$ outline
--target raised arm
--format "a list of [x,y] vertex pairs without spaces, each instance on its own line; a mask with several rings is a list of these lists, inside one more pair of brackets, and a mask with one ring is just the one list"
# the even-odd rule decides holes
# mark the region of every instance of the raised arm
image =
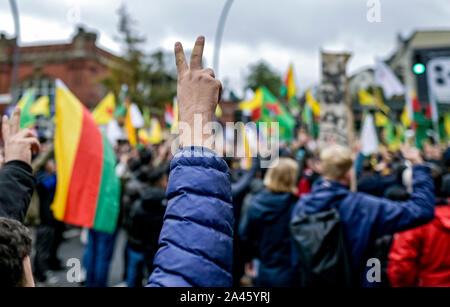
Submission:
[[31,158],[32,152],[38,152],[40,147],[39,142],[33,133],[27,129],[20,131],[20,109],[16,108],[10,120],[5,115],[2,120],[2,132],[4,143],[4,158],[5,164],[0,170],[0,217],[5,217],[17,220],[23,223],[35,186],[35,179],[32,173],[31,162]]
[[176,154],[172,162],[167,194],[169,201],[159,242],[160,246],[154,260],[154,269],[149,281],[149,286],[162,286],[177,287],[192,286],[199,287],[232,286],[232,282],[233,214],[229,171],[225,162],[214,153],[205,143],[212,136],[195,130],[194,115],[201,115],[204,125],[213,120],[215,111],[221,92],[221,83],[215,79],[214,72],[210,69],[202,70],[202,56],[204,44],[204,37],[199,37],[192,52],[190,69],[187,65],[181,43],[176,43],[175,52],[178,71],[178,96],[180,115],[180,139],[183,149]]
[[397,202],[382,198],[375,202],[375,206],[368,207],[368,214],[372,215],[375,222],[373,226],[373,233],[375,237],[380,237],[387,234],[391,234],[405,230],[425,224],[429,222],[434,218],[435,202],[435,189],[429,168],[423,165],[423,161],[418,150],[414,148],[403,149],[404,157],[414,164],[413,171],[413,191],[409,200],[402,202]]

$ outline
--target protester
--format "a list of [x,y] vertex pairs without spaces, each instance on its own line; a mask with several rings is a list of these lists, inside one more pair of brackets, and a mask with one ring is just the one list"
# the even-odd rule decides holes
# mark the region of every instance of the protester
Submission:
[[321,169],[320,160],[315,154],[308,150],[304,153],[304,160],[303,171],[300,176],[298,187],[298,191],[297,196],[300,198],[302,195],[310,193],[313,185],[321,176]]
[[140,192],[140,197],[134,204],[131,210],[129,218],[126,224],[128,239],[126,249],[128,265],[126,281],[128,287],[141,287],[145,269],[148,273],[152,273],[153,260],[158,248],[158,240],[162,226],[165,211],[167,203],[165,192],[167,184],[169,169],[169,165],[162,165],[160,167],[148,172],[146,181],[152,186],[145,189]]
[[57,271],[61,270],[62,266],[61,262],[58,258],[57,253],[59,246],[63,240],[63,233],[65,226],[63,223],[56,220],[51,209],[56,189],[56,168],[55,161],[51,159],[47,161],[44,170],[37,174],[37,192],[39,196],[39,210],[40,224],[37,228],[36,235],[36,254],[34,260],[34,274],[36,281],[44,283],[52,279],[56,282],[54,277],[51,271]]
[[445,179],[439,194],[443,196],[437,206],[435,219],[430,223],[420,227],[405,231],[396,235],[389,257],[388,273],[390,282],[393,287],[450,287],[450,179]]
[[112,234],[96,231],[90,228],[88,236],[88,242],[85,248],[83,258],[83,265],[86,270],[86,274],[85,287],[107,287],[110,265],[112,258],[117,235],[117,231]]
[[[244,273],[245,260],[243,258],[242,252],[244,248],[239,236],[238,234],[239,222],[241,219],[242,206],[246,195],[248,194],[252,180],[255,176],[259,168],[259,158],[254,158],[251,162],[251,168],[248,170],[244,170],[240,168],[236,169],[232,167],[233,163],[227,163],[230,168],[232,184],[231,187],[231,195],[233,200],[234,220],[236,221],[234,225],[233,252],[233,286],[239,287],[241,279]],[[239,165],[238,160],[233,164]],[[247,161],[247,159],[243,159],[240,161]]]
[[[389,286],[389,280],[392,286],[450,286],[450,237],[449,187],[450,153],[432,139],[423,142],[423,152],[405,145],[400,151],[386,143],[366,157],[357,141],[353,153],[348,148],[332,144],[319,153],[316,140],[309,134],[305,123],[299,124],[296,141],[281,141],[277,159],[267,173],[260,166],[260,156],[252,160],[251,167],[242,167],[249,159],[228,158],[224,160],[216,154],[212,134],[196,130],[198,126],[195,117],[201,115],[203,127],[214,121],[217,104],[221,97],[222,86],[211,69],[201,68],[205,37],[198,37],[188,66],[181,43],[174,45],[178,75],[179,139],[168,138],[165,143],[132,147],[127,141],[121,141],[114,147],[118,164],[111,163],[123,186],[117,229],[111,234],[90,229],[83,259],[87,287],[107,287],[114,249],[119,249],[124,259],[124,281],[128,287],[141,287],[143,279],[148,279],[148,286],[219,286],[224,287],[250,285],[262,287],[327,286]],[[31,270],[31,236],[23,224],[35,186],[39,197],[39,213],[41,224],[36,227],[34,270],[36,281],[48,283],[52,276],[51,272],[62,267],[56,253],[65,227],[55,219],[51,209],[58,177],[55,162],[45,155],[40,157],[45,168],[34,179],[31,156],[39,150],[40,144],[30,129],[20,130],[20,109],[16,109],[9,120],[5,116],[2,121],[3,146],[0,150],[0,286],[34,286]],[[370,276],[370,259],[380,260],[381,280]],[[126,231],[126,245],[116,247],[116,241],[121,231]],[[180,141],[179,152],[172,158],[169,146]],[[241,281],[244,273],[253,278],[250,283]],[[274,108],[267,117],[282,111]]]
[[[160,238],[160,246],[155,258],[154,269],[149,281],[149,286],[232,286],[233,233],[234,223],[229,172],[228,166],[208,146],[203,148],[212,135],[203,135],[193,129],[189,133],[180,126],[181,134],[180,140],[182,148],[175,156],[171,164],[171,171],[167,189],[168,205]],[[191,63],[189,68],[180,42],[175,45],[175,54],[178,73],[178,95],[180,122],[186,123],[187,127],[194,127],[194,114],[203,114],[203,124],[213,121],[215,112],[221,93],[221,83],[215,79],[214,72],[210,69],[202,69],[202,57],[205,39],[201,36],[197,40],[191,55]]]
[[31,267],[30,254],[31,256],[31,236],[29,230],[18,221],[0,217],[0,286],[2,289],[14,287],[34,287],[34,282]]
[[[304,195],[297,204],[293,212],[293,220],[301,213],[312,214],[336,208],[343,228],[343,233],[349,256],[352,279],[350,283],[354,285],[362,285],[368,282],[365,275],[367,268],[367,260],[365,256],[377,238],[422,225],[430,221],[434,216],[434,204],[435,200],[434,187],[429,168],[423,165],[423,160],[418,150],[414,148],[404,147],[402,152],[405,159],[414,164],[413,179],[413,192],[410,199],[404,202],[396,202],[382,198],[378,198],[362,193],[353,193],[348,190],[350,183],[352,163],[351,151],[341,146],[335,145],[324,150],[321,155],[323,179],[315,184],[310,194]],[[330,281],[336,285],[340,285],[340,280],[344,280],[344,276],[336,276],[335,280]],[[303,274],[312,274],[307,271],[315,268],[303,266]],[[299,257],[295,260],[301,263],[302,259]],[[305,242],[297,242],[301,246]]]
[[10,121],[6,115],[2,117],[2,132],[4,144],[4,165],[0,170],[0,217],[5,217],[17,220],[23,223],[35,186],[35,179],[32,174],[31,161],[32,153],[36,153],[40,150],[40,145],[38,140],[31,130],[27,129],[20,131],[20,117],[21,111],[17,107],[11,117]]
[[298,199],[296,196],[297,192],[297,187],[298,165],[294,160],[286,158],[282,158],[274,163],[265,176],[264,183],[266,189],[254,197],[249,209],[246,226],[241,234],[243,246],[247,246],[248,251],[247,260],[258,259],[259,266],[256,273],[256,277],[254,285],[260,287],[290,287],[298,285],[298,272],[292,264],[291,258],[292,252],[292,248],[291,237],[289,229],[289,223],[294,206]]

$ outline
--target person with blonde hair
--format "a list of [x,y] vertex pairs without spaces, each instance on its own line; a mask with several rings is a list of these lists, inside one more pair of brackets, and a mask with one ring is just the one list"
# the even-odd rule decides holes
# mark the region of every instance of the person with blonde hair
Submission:
[[[310,224],[306,224],[306,228],[297,228],[296,251],[304,252],[303,259],[297,255],[295,259],[300,268],[300,274],[309,280],[302,280],[302,285],[315,286],[319,280],[329,285],[340,285],[367,286],[382,282],[368,273],[373,266],[368,266],[368,256],[377,238],[422,225],[432,220],[434,216],[435,203],[434,184],[428,167],[423,165],[423,160],[418,149],[407,147],[402,148],[402,155],[413,164],[413,190],[409,200],[401,202],[392,201],[385,198],[379,198],[363,193],[354,193],[349,190],[351,179],[351,172],[353,164],[351,152],[348,148],[334,144],[321,152],[322,174],[323,178],[314,184],[311,193],[303,196],[296,205],[292,215],[291,228],[300,225],[309,219]],[[349,257],[344,263],[349,263],[350,272],[344,272],[337,267],[331,277],[331,268],[322,266],[323,272],[321,277],[317,269],[304,262],[305,258],[314,259],[315,264],[332,258],[325,259],[318,255],[312,255],[313,252],[308,244],[313,244],[317,251],[328,251],[340,235],[336,235],[334,241],[310,242],[311,223],[317,223],[317,217],[333,210],[337,212],[339,232],[342,236],[346,252],[342,253]],[[299,236],[303,238],[303,242],[298,240]]]
[[[289,222],[293,208],[298,199],[296,196],[297,190],[298,165],[294,160],[287,158],[281,158],[273,163],[266,174],[264,180],[265,190],[255,196],[251,203],[247,217],[247,223],[241,234],[242,239],[247,247],[246,253],[246,260],[258,259],[259,263],[254,282],[255,286],[264,287],[291,287],[297,285],[298,275],[295,267],[291,265],[291,245],[289,227]],[[251,266],[249,261],[247,267]]]

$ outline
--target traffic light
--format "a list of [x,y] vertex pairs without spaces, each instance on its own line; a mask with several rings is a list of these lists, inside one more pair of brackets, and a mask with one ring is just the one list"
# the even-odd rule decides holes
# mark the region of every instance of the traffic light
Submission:
[[414,74],[419,75],[420,75],[424,74],[426,70],[426,66],[423,63],[420,55],[418,54],[416,54],[414,58],[415,60],[413,66],[413,70]]
[[426,70],[426,68],[424,64],[420,63],[416,63],[413,68],[413,72],[417,75],[419,75],[423,74]]

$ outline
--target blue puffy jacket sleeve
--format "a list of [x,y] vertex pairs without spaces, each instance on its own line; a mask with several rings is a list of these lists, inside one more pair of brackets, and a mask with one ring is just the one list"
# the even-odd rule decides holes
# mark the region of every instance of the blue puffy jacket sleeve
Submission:
[[227,287],[232,286],[233,232],[234,223],[229,170],[225,162],[211,150],[197,147],[183,149],[177,153],[171,164],[171,171],[167,190],[168,204],[159,241],[159,248],[154,261],[154,270],[149,280],[149,286],[180,287]]
[[389,200],[385,198],[376,198],[367,195],[360,201],[361,205],[367,209],[366,214],[371,215],[370,219],[373,220],[373,224],[372,233],[375,238],[412,228],[420,226],[429,222],[434,219],[435,199],[435,193],[434,183],[430,173],[430,169],[425,166],[418,165],[413,167],[413,191],[409,200],[402,202],[397,202]]

